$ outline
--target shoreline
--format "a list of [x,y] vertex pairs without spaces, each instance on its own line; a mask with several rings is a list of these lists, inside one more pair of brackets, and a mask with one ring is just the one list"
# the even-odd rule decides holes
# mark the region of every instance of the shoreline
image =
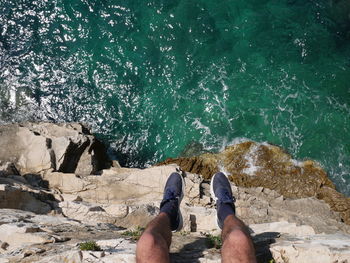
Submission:
[[[176,262],[193,262],[209,260],[214,263],[220,262],[220,250],[207,245],[210,236],[219,236],[220,232],[216,227],[216,207],[210,196],[210,175],[218,169],[224,169],[231,174],[231,186],[236,200],[235,204],[237,216],[249,225],[255,245],[258,262],[283,262],[286,258],[291,262],[312,262],[314,250],[331,263],[336,259],[350,260],[350,226],[345,215],[350,210],[336,211],[349,205],[348,200],[336,191],[322,169],[310,161],[301,164],[289,160],[290,156],[276,146],[246,142],[228,147],[222,153],[172,159],[161,165],[143,169],[121,167],[117,161],[109,160],[104,147],[83,125],[76,123],[27,123],[0,126],[0,237],[0,262],[85,262],[90,259],[94,262],[134,262],[136,239],[129,238],[124,235],[143,228],[159,211],[159,204],[162,199],[164,185],[170,173],[182,167],[185,183],[185,197],[181,205],[184,221],[184,231],[174,234],[170,257]],[[102,252],[81,251],[78,245],[88,240],[93,240],[102,247]],[[287,186],[293,178],[301,181],[294,188],[281,194],[280,190]],[[277,167],[281,174],[272,179],[265,176]],[[329,197],[335,196],[334,208],[327,203]],[[254,169],[245,166],[244,161],[255,165]],[[304,188],[297,192],[292,192],[304,183]],[[293,172],[293,176],[287,176],[286,171]],[[305,186],[305,181],[309,181],[309,187]],[[326,189],[333,195],[327,195]],[[308,193],[307,189],[316,191]],[[339,245],[345,249],[339,250]]]

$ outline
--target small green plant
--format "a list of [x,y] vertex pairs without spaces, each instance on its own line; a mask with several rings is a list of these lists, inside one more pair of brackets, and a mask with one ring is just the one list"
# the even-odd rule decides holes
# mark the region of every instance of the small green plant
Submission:
[[273,259],[271,259],[267,262],[270,263],[275,263],[275,260]]
[[190,231],[182,231],[178,233],[182,236],[186,236],[190,234]]
[[135,230],[128,230],[122,233],[122,235],[126,237],[130,237],[131,239],[136,241],[137,240],[139,239],[143,232],[145,228],[141,227],[138,226]]
[[102,250],[98,244],[94,241],[88,241],[86,242],[80,243],[79,246],[80,250],[99,251],[101,251]]
[[222,241],[220,236],[215,236],[210,234],[206,234],[207,242],[207,244],[209,248],[213,248],[220,249],[222,245]]

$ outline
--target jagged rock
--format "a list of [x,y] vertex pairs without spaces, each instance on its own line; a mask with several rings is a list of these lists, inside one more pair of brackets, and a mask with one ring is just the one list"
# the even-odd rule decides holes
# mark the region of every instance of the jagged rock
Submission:
[[[31,239],[29,243],[15,244],[19,239],[14,242],[10,240],[8,249],[0,252],[0,262],[73,262],[135,262],[135,242],[122,235],[123,231],[106,227],[88,225],[61,217],[34,214],[29,212],[7,209],[0,209],[0,232],[1,237],[7,237],[12,233],[26,235],[44,235],[44,237],[54,237],[64,243],[53,243],[50,238],[41,240]],[[349,260],[350,242],[350,236],[343,234],[317,235],[310,226],[286,222],[269,222],[271,223],[250,225],[250,229],[254,230],[253,237],[259,262],[269,262],[273,257],[276,262],[337,262],[345,262]],[[185,232],[174,233],[170,254],[172,262],[184,263],[197,262],[212,262],[217,263],[221,262],[220,249],[209,248],[207,236],[198,233]],[[78,244],[88,240],[95,240],[103,251],[82,251],[78,250]],[[33,244],[36,240],[47,244]],[[71,237],[70,242],[65,236]],[[7,229],[6,233],[1,232]]]
[[63,201],[65,202],[60,202],[59,206],[61,207],[62,211],[63,214],[68,217],[73,219],[85,222],[95,223],[109,223],[113,224],[116,220],[114,216],[109,215],[101,206],[97,205],[93,205],[88,203],[80,202],[75,202]]
[[55,200],[52,194],[48,191],[43,190],[34,188],[28,184],[24,178],[20,176],[9,176],[5,177],[0,177],[0,208],[7,208],[20,209],[37,213],[42,214],[47,213],[52,210],[55,206]]
[[323,201],[317,199],[313,197],[304,198],[300,199],[286,198],[274,191],[264,188],[247,188],[232,186],[233,192],[236,198],[236,212],[243,221],[250,224],[255,224],[274,221],[287,221],[296,223],[300,225],[306,224],[311,226],[315,229],[316,233],[334,233],[340,230],[350,234],[350,226],[341,222],[341,218],[339,214],[331,210],[329,205]]
[[38,227],[28,226],[24,223],[19,224],[4,224],[0,226],[0,232],[1,240],[9,244],[9,249],[13,250],[18,247],[25,245],[36,244],[42,244],[56,241],[51,236],[44,232]]
[[83,202],[77,202],[65,201],[60,203],[61,210],[64,215],[72,219],[78,220],[82,222],[94,225],[102,223],[107,223],[114,224],[120,227],[129,228],[134,228],[135,226],[144,227],[159,213],[159,208],[155,206],[151,205],[132,205],[114,204],[110,205],[98,204],[100,205]]
[[[79,124],[31,124],[21,125],[11,125],[0,127],[0,146],[10,147],[10,142],[23,134],[24,141],[18,140],[2,160],[4,151],[0,148],[0,207],[13,207],[41,213],[50,212],[56,216],[41,215],[13,209],[0,209],[0,262],[133,262],[135,258],[135,242],[122,235],[121,227],[132,229],[144,226],[159,213],[159,205],[162,198],[164,185],[169,175],[179,168],[175,164],[144,169],[121,168],[116,162],[110,169],[105,169],[106,159],[104,153],[100,157],[92,142],[94,138]],[[251,226],[258,262],[269,262],[273,255],[276,262],[306,262],[319,261],[316,251],[326,260],[349,260],[349,240],[350,226],[342,222],[349,211],[348,200],[336,191],[323,170],[312,161],[297,162],[276,146],[247,142],[229,148],[219,154],[207,154],[195,157],[176,159],[184,169],[192,172],[185,172],[185,196],[181,206],[184,223],[183,232],[174,234],[170,255],[173,262],[221,262],[219,250],[207,246],[207,237],[202,233],[221,234],[216,225],[216,210],[210,196],[209,177],[219,169],[225,169],[231,174],[232,188],[236,201],[237,216]],[[102,248],[103,252],[79,251],[78,244],[88,240],[95,240]],[[40,158],[31,158],[33,153],[29,147],[34,147]],[[72,156],[73,164],[68,161]],[[204,173],[203,177],[195,173]]]
[[327,176],[326,172],[314,161],[308,160],[301,162],[296,161],[279,147],[265,143],[261,144],[251,141],[247,141],[227,147],[223,152],[216,154],[211,154],[207,153],[196,157],[180,158],[170,158],[158,165],[177,163],[183,170],[192,173],[201,174],[206,179],[210,179],[213,174],[221,169],[225,170],[230,176],[230,180],[234,182],[237,186],[250,187],[262,187],[271,189],[286,197],[295,198],[316,197],[328,203],[333,210],[340,213],[342,220],[350,225],[350,199],[337,192],[334,185]]
[[[154,167],[142,170],[138,169],[118,169],[104,170],[101,176],[77,176],[73,174],[52,173],[43,176],[49,183],[51,187],[57,188],[62,194],[62,200],[61,207],[63,214],[69,217],[91,223],[102,222],[114,222],[117,226],[130,227],[134,225],[144,226],[155,216],[163,194],[163,189],[168,175],[176,170],[176,166],[171,165],[167,166]],[[251,224],[275,221],[287,221],[299,224],[307,224],[313,227],[317,233],[333,233],[340,230],[350,233],[350,227],[341,222],[341,217],[336,213],[331,211],[329,205],[313,197],[298,199],[285,198],[275,191],[267,188],[243,188],[232,185],[233,192],[236,198],[236,209],[238,216],[246,222]],[[209,184],[197,175],[186,173],[185,182],[185,197],[181,205],[184,218],[184,229],[188,231],[195,229],[199,231],[211,231],[216,228],[215,216],[216,212],[211,201],[209,189]],[[90,207],[98,207],[102,208],[97,211],[91,211]],[[79,200],[73,201],[77,195]],[[67,201],[64,196],[68,197]]]
[[118,238],[113,240],[100,240],[96,243],[104,250],[102,251],[81,251],[77,249],[73,249],[67,252],[62,253],[54,256],[48,257],[39,261],[41,263],[63,262],[70,263],[96,262],[107,263],[111,263],[115,262],[128,263],[135,261],[135,256],[136,244],[122,238]]
[[[68,193],[70,199],[72,195],[80,197],[82,201],[72,201],[66,200],[60,203],[60,207],[64,215],[79,220],[90,223],[103,222],[113,223],[119,226],[128,227],[135,225],[144,226],[158,213],[158,207],[163,196],[163,191],[165,183],[169,175],[176,170],[176,166],[170,164],[169,166],[155,167],[142,170],[140,169],[113,169],[109,171],[104,170],[102,176],[77,176],[73,174],[53,173],[48,173],[44,175],[44,179],[47,180],[51,188],[57,188],[63,195]],[[198,175],[192,174],[186,174],[185,181],[186,185],[184,202],[182,204],[187,221],[185,222],[186,228],[190,229],[191,222],[189,220],[191,216],[193,226],[193,220],[197,217],[203,218],[196,223],[198,230],[209,230],[214,228],[215,221],[213,215],[216,213],[212,210],[206,210],[201,207],[191,208],[188,204],[201,204],[203,198],[208,204],[210,197],[200,198],[200,187],[202,180]],[[207,227],[205,222],[211,222]],[[100,206],[100,209],[92,209]],[[198,213],[198,211],[203,211],[203,213]]]
[[17,169],[13,163],[9,162],[6,162],[2,165],[0,165],[0,177],[2,177],[10,175],[20,175]]
[[93,203],[110,204],[119,204],[123,203],[132,204],[148,204],[155,200],[160,201],[162,197],[165,183],[170,173],[174,172],[177,167],[173,165],[158,167],[154,167],[146,169],[114,169],[107,172],[104,171],[101,176],[78,176],[74,174],[57,173],[57,172],[44,174],[43,178],[49,183],[49,187],[57,189],[64,194],[73,194],[78,195],[85,201]]
[[91,174],[110,166],[111,162],[107,157],[104,145],[91,135],[83,125],[75,123],[66,124],[40,123],[25,123],[21,124],[12,124],[0,126],[0,160],[3,162],[13,162],[21,174],[33,173],[36,174],[51,169],[62,172],[74,172],[78,174]]
[[306,238],[285,237],[283,241],[271,245],[270,250],[276,263],[292,262],[305,263],[318,263],[341,262],[350,262],[350,236],[339,234],[333,235],[319,235],[309,236]]
[[184,221],[184,223],[183,227],[184,231],[195,232],[204,232],[217,233],[218,229],[216,221],[216,209],[214,208],[207,208],[199,206],[189,206],[184,204],[181,208]]

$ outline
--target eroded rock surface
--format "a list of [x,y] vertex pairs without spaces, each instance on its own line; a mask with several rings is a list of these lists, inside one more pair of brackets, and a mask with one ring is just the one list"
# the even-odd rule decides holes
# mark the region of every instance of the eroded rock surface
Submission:
[[[135,262],[136,241],[130,236],[125,235],[125,231],[143,227],[158,214],[164,186],[169,174],[180,169],[176,163],[144,169],[122,168],[114,161],[114,167],[107,168],[111,164],[102,148],[97,147],[95,140],[84,127],[78,124],[28,124],[0,126],[0,146],[9,148],[13,143],[13,149],[0,149],[0,262]],[[269,262],[272,258],[277,262],[350,262],[350,226],[342,222],[348,211],[348,200],[336,191],[323,170],[311,161],[298,163],[276,146],[248,142],[230,147],[220,154],[206,154],[196,157],[174,159],[168,162],[178,163],[186,172],[182,173],[186,184],[184,201],[180,204],[185,224],[182,232],[174,234],[171,252],[172,262],[221,262],[219,249],[211,247],[209,235],[220,235],[216,222],[216,209],[210,195],[210,176],[221,169],[231,174],[232,188],[236,201],[236,215],[249,225],[255,246],[258,262]],[[93,239],[103,251],[80,251],[79,244]],[[296,184],[291,189],[283,190],[283,184]],[[303,183],[305,189],[298,189]]]
[[178,165],[185,171],[202,175],[204,178],[209,179],[215,172],[224,171],[230,175],[230,179],[238,186],[247,187],[262,187],[271,189],[286,197],[295,198],[315,197],[328,203],[333,210],[340,213],[342,220],[350,225],[350,199],[335,190],[335,186],[327,176],[326,172],[314,161],[308,160],[301,162],[294,160],[291,156],[278,146],[270,145],[265,143],[261,144],[250,141],[246,141],[227,147],[223,152],[216,154],[211,154],[207,153],[194,157],[170,158],[158,165],[161,165],[174,163]]
[[7,176],[0,176],[0,208],[8,208],[19,209],[34,212],[39,214],[43,214],[47,213],[56,208],[53,192],[48,189],[43,189],[34,187],[28,183],[28,182],[25,178],[17,175]]
[[51,169],[62,172],[74,172],[78,174],[90,174],[102,169],[110,166],[110,162],[107,157],[104,145],[93,136],[89,132],[83,125],[76,123],[62,123],[58,124],[48,123],[25,123],[21,124],[12,124],[0,126],[0,159],[2,163],[10,162],[14,164],[21,174],[39,173]]
[[[130,236],[125,236],[125,230],[110,224],[104,224],[92,225],[65,218],[61,216],[38,215],[33,213],[10,209],[0,209],[0,231],[1,237],[0,262],[66,262],[70,263],[87,262],[135,262],[136,241]],[[251,225],[253,241],[255,245],[258,262],[268,262],[273,257],[276,262],[337,262],[345,262],[350,259],[350,235],[342,234],[316,234],[312,227],[304,225],[298,225],[284,221]],[[186,263],[199,262],[211,262],[216,263],[221,262],[220,249],[211,247],[210,240],[205,233],[184,231],[174,234],[170,254],[172,262]],[[102,251],[83,251],[79,250],[79,244],[93,239]]]

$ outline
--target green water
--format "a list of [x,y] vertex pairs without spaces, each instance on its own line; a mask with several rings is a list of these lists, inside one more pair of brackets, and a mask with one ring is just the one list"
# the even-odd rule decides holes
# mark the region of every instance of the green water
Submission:
[[298,159],[311,158],[321,162],[340,191],[350,195],[350,23],[346,18],[347,6],[338,8],[328,0],[300,1],[255,0],[215,1],[184,0],[160,1],[72,0],[28,0],[10,1],[0,0],[0,117],[2,123],[25,120],[76,121],[89,123],[97,135],[112,146],[115,155],[122,164],[130,166],[146,166],[169,157],[177,157],[191,142],[200,142],[206,150],[216,151],[243,138],[280,145]]

